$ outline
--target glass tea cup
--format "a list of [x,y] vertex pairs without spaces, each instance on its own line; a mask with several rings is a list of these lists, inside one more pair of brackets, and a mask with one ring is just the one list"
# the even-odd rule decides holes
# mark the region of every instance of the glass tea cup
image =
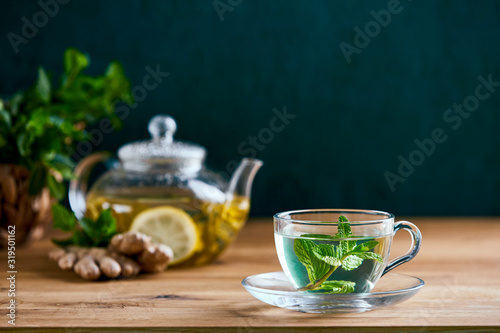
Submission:
[[[308,291],[334,293],[369,292],[375,285],[381,276],[398,266],[414,258],[419,251],[422,237],[418,228],[413,224],[406,221],[394,222],[394,215],[386,212],[370,210],[344,209],[313,209],[283,212],[274,215],[274,231],[276,248],[279,260],[285,274],[296,289]],[[390,251],[393,238],[396,232],[401,229],[407,230],[411,234],[412,244],[407,253],[389,262]],[[344,216],[349,221],[349,225],[339,223],[340,216]]]

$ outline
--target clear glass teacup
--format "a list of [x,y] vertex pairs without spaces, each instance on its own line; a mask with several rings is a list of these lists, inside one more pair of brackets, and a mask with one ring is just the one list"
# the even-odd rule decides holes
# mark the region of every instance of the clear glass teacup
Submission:
[[[386,212],[370,210],[344,209],[313,209],[283,212],[274,215],[274,231],[276,247],[279,260],[285,274],[290,281],[298,290],[333,293],[368,292],[373,288],[381,276],[398,266],[414,258],[419,251],[422,237],[418,228],[413,224],[406,221],[394,222],[394,215]],[[407,253],[388,262],[394,234],[401,229],[407,230],[411,234],[412,242],[410,249]]]

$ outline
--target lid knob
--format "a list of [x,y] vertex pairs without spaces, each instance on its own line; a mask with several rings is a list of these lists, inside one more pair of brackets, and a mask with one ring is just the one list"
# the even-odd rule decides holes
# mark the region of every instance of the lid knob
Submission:
[[167,115],[157,115],[150,120],[148,126],[148,130],[152,137],[154,141],[160,141],[167,144],[173,142],[173,136],[176,130],[176,124],[175,120],[171,117]]

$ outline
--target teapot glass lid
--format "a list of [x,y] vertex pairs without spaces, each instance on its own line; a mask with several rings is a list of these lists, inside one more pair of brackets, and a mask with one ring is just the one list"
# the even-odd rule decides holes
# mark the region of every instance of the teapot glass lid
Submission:
[[191,143],[180,141],[176,141],[173,137],[177,127],[174,119],[167,115],[158,115],[149,120],[148,129],[151,135],[152,139],[130,143],[123,146],[118,150],[118,158],[124,162],[165,164],[194,162],[202,163],[205,157],[206,151],[204,147]]

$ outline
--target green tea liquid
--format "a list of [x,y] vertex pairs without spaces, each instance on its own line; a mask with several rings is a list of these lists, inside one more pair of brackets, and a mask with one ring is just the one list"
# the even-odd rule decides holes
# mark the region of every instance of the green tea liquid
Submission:
[[[377,240],[379,243],[372,251],[381,255],[384,260],[383,264],[376,261],[365,259],[360,266],[351,271],[345,271],[342,267],[338,267],[332,275],[328,279],[328,281],[335,280],[342,280],[355,282],[356,284],[354,292],[368,292],[373,288],[385,266],[389,256],[391,235],[381,237],[369,237],[349,238],[350,241],[356,240],[358,244],[371,240]],[[281,235],[275,233],[275,240],[278,257],[285,274],[293,285],[298,289],[305,287],[310,282],[306,268],[298,259],[294,251],[294,241],[297,237]],[[342,239],[335,240],[315,239],[308,238],[317,244],[326,244],[338,246]]]

